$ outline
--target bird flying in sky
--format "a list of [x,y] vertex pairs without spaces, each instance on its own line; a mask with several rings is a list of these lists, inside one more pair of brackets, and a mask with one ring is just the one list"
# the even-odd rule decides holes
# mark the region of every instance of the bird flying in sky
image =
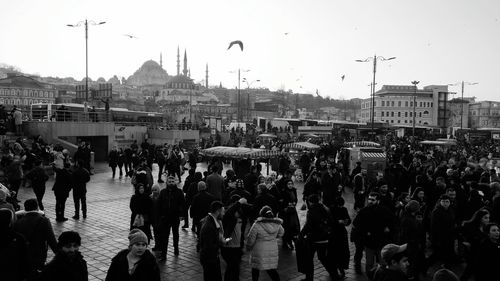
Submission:
[[122,35],[128,37],[132,39],[136,39],[139,38],[133,35],[128,34],[124,34]]
[[345,77],[345,74],[341,76],[342,81],[344,81]]
[[236,44],[239,45],[239,46],[242,52],[243,50],[243,42],[239,40],[234,40],[236,41],[232,41],[229,45],[228,49],[226,50],[229,50],[232,46]]

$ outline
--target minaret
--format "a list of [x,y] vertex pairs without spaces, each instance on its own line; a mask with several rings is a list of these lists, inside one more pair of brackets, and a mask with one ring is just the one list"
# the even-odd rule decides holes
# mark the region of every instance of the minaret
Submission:
[[162,54],[160,51],[160,67],[163,68],[162,65]]
[[177,75],[181,74],[180,73],[180,58],[179,47],[178,45],[177,54]]
[[205,82],[205,86],[208,90],[208,77],[209,79],[208,72],[208,62],[206,65],[206,73]]
[[184,76],[187,76],[188,75],[187,62],[187,57],[186,50],[185,48],[184,59],[184,63],[183,72]]

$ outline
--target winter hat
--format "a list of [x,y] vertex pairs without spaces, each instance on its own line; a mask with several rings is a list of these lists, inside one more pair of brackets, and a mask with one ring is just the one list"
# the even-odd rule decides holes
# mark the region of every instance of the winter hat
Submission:
[[269,218],[273,218],[274,216],[274,215],[271,208],[270,207],[266,205],[267,206],[262,207],[262,208],[259,213],[259,216],[262,217]]
[[148,239],[144,232],[139,229],[132,229],[130,232],[128,237],[130,246],[134,245],[134,244],[142,242],[148,244]]
[[459,279],[453,272],[447,269],[443,268],[435,272],[435,273],[432,280],[435,281],[458,281]]
[[407,248],[407,244],[400,245],[392,244],[388,244],[384,246],[381,251],[381,256],[384,261],[388,264],[390,263],[392,258],[396,256],[396,255],[404,252]]
[[81,238],[78,232],[72,231],[66,231],[62,233],[61,234],[58,239],[58,247],[60,248],[71,243],[75,243],[79,245],[81,245]]
[[420,203],[415,200],[410,200],[405,207],[406,211],[410,212],[408,213],[413,213],[419,211],[420,209]]

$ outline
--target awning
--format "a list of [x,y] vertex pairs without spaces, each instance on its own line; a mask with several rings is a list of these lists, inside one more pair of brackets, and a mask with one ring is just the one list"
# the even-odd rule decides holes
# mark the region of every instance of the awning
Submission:
[[261,134],[257,137],[264,138],[277,138],[277,136],[272,134]]
[[457,143],[453,141],[435,141],[428,140],[424,141],[421,141],[420,144],[427,145],[439,145],[452,146],[457,145]]
[[362,157],[365,158],[380,158],[384,159],[386,158],[386,154],[382,152],[362,152]]
[[351,142],[347,142],[343,145],[350,147],[378,147],[382,146],[378,143],[370,141],[355,141]]
[[211,157],[220,157],[238,159],[252,159],[271,158],[275,158],[285,154],[285,153],[278,151],[269,150],[263,149],[255,149],[243,147],[232,147],[219,146],[210,148],[199,151],[201,155]]
[[313,144],[309,142],[295,142],[293,143],[288,143],[283,145],[283,148],[288,148],[300,150],[316,150],[320,148],[320,146]]

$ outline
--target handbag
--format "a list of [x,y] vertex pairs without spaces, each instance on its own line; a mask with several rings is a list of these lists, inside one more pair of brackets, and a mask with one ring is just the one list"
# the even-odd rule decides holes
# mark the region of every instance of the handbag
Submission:
[[144,226],[144,221],[145,223],[144,216],[141,214],[137,214],[134,219],[134,221],[132,225],[134,227],[140,227]]

